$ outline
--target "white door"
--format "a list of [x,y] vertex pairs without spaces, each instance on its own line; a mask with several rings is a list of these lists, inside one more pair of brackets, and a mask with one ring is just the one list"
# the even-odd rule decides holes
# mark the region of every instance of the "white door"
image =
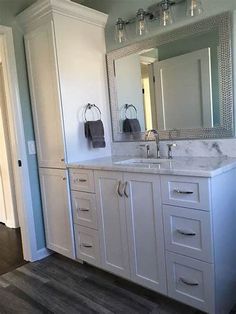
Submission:
[[126,187],[125,191],[127,215],[130,250],[131,268],[131,277],[133,281],[159,292],[166,294],[167,292],[166,284],[164,247],[162,215],[161,204],[160,179],[158,176],[145,174],[128,173],[123,175]]
[[118,275],[128,278],[130,277],[129,262],[129,257],[128,240],[126,224],[125,202],[124,198],[123,189],[124,187],[122,183],[123,176],[121,172],[99,171],[95,171],[95,186],[97,198],[98,221],[99,225],[101,251],[102,267],[107,270]]
[[52,169],[40,168],[40,174],[41,192],[42,198],[44,219],[47,247],[48,248],[63,255],[71,258],[75,258],[74,242],[71,207],[70,202],[69,195],[68,174],[66,170],[60,169]]
[[156,92],[157,114],[158,125],[159,129],[170,130],[170,129],[207,128],[213,127],[212,89],[211,76],[211,69],[210,48],[206,48],[186,54],[161,61],[154,64]]
[[31,97],[35,131],[37,148],[37,154],[39,162],[39,166],[43,167],[60,168],[65,167],[65,155],[63,126],[61,108],[60,92],[58,78],[56,59],[53,24],[49,22],[26,35],[25,38],[25,43],[29,78]]

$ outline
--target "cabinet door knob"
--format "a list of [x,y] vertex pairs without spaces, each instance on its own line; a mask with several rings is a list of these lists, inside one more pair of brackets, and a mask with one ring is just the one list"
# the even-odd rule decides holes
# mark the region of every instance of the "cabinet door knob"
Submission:
[[120,197],[123,197],[123,195],[120,190],[122,183],[123,182],[119,181],[117,187],[117,192]]
[[200,284],[197,282],[191,281],[181,277],[178,279],[183,283],[189,286],[197,286]]
[[63,177],[63,181],[66,181],[66,177]]
[[79,211],[84,212],[89,212],[89,209],[81,208],[79,208]]
[[126,180],[124,187],[124,195],[128,198],[129,197],[127,189],[128,187],[128,183]]
[[89,244],[83,243],[82,242],[81,246],[87,248],[92,248],[93,246]]
[[189,195],[195,193],[192,191],[186,191],[175,189],[174,188],[174,192],[178,194],[182,194]]
[[196,236],[196,233],[192,231],[185,230],[181,229],[177,229],[177,232],[182,235],[189,236]]
[[88,181],[85,179],[79,179],[79,182],[84,183]]
[[66,160],[63,158],[61,158],[61,161],[64,162]]

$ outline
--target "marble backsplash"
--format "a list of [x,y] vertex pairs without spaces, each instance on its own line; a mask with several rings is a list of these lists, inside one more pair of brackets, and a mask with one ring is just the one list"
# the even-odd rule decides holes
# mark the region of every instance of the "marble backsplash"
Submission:
[[[176,141],[177,146],[172,148],[173,156],[177,156],[181,157],[184,156],[188,157],[192,156],[199,157],[220,157],[225,156],[232,157],[236,157],[236,137],[231,139],[209,140],[196,140]],[[155,157],[156,151],[156,146],[154,142],[114,142],[112,145],[112,155],[117,156],[146,157],[146,151],[145,144],[150,144],[151,153],[152,157]],[[171,142],[161,141],[160,144],[160,150],[162,158],[167,156],[167,144]]]

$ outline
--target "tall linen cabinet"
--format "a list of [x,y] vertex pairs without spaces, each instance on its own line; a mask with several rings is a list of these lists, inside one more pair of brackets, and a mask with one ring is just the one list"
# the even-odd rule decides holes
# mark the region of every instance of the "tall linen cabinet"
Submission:
[[[108,120],[109,114],[106,83],[105,50],[104,28],[107,20],[107,15],[68,0],[40,0],[18,15],[18,21],[25,32],[25,46],[32,107],[37,150],[46,237],[47,247],[70,258],[75,258],[73,229],[69,188],[68,172],[66,168],[67,163],[96,158],[110,155],[110,132]],[[101,111],[105,132],[106,148],[93,150],[84,135],[84,114],[85,108],[88,103],[96,104]]]

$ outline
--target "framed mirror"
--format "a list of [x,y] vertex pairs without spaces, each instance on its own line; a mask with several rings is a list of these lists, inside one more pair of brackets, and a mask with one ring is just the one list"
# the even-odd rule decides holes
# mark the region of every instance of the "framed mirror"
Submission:
[[108,74],[113,132],[114,141],[138,141],[145,140],[147,130],[156,129],[163,140],[184,139],[224,138],[234,136],[233,105],[232,56],[231,37],[232,19],[231,12],[223,14],[206,19],[151,38],[114,51],[107,55]]

